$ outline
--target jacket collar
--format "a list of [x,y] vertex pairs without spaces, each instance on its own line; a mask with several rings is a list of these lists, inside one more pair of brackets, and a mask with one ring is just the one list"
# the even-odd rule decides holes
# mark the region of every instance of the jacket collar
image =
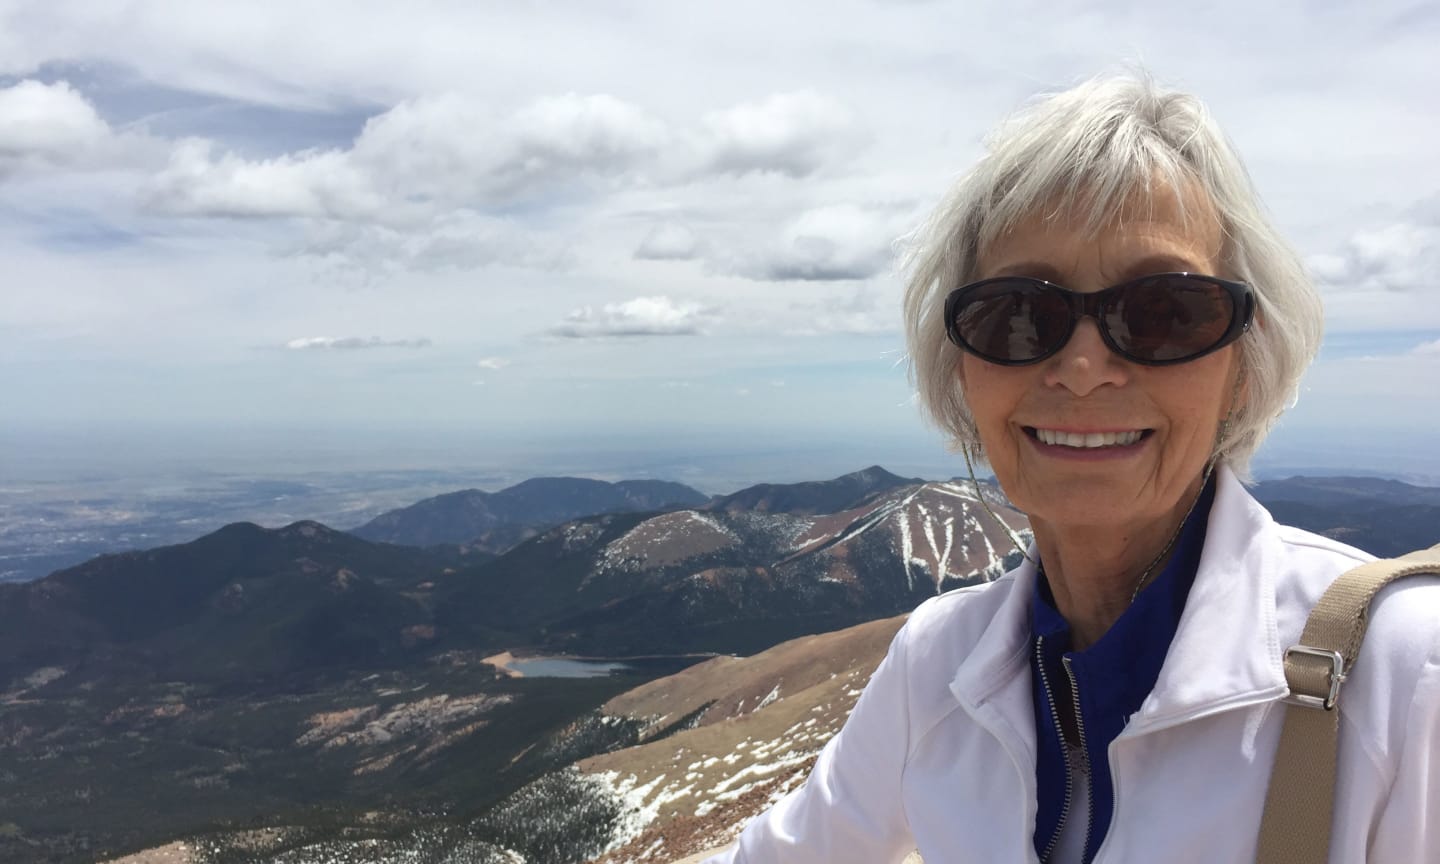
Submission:
[[[1254,500],[1227,466],[1217,468],[1217,485],[1197,573],[1178,628],[1153,689],[1122,734],[1126,738],[1230,708],[1275,699],[1287,692],[1277,625],[1275,580],[1279,557],[1274,524],[1268,512]],[[1002,578],[1010,584],[978,642],[960,664],[949,688],[960,704],[994,730],[997,724],[1024,731],[1033,748],[1033,724],[1028,659],[1031,634],[1030,607],[1036,580],[1035,566],[1028,560]]]
[[1228,468],[1222,466],[1208,525],[1207,540],[1180,624],[1153,690],[1134,717],[1126,734],[1141,734],[1221,710],[1278,698],[1288,692],[1284,675],[1281,643],[1277,625],[1276,579],[1282,556],[1274,522],[1269,513],[1252,497]]

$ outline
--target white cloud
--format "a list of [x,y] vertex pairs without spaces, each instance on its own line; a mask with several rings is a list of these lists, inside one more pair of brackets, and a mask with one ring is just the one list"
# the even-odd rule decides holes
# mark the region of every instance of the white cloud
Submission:
[[1428,356],[1440,356],[1440,339],[1423,343],[1415,347],[1410,353],[1417,355]]
[[786,331],[795,335],[812,335],[830,333],[861,334],[893,333],[899,330],[900,318],[897,298],[861,285],[848,297],[831,296],[817,302],[792,303],[790,320],[796,325]]
[[48,84],[33,80],[23,80],[9,87],[0,88],[0,180],[26,170],[45,169],[98,170],[136,164],[158,152],[156,142],[139,133],[118,133],[100,116],[91,102],[64,81]]
[[853,154],[863,141],[850,110],[837,100],[810,89],[786,93],[776,93],[761,101],[741,104],[726,110],[706,114],[702,120],[701,140],[697,144],[709,169],[723,173],[773,172],[794,177],[804,177],[817,171],[832,160]]
[[382,339],[376,336],[366,337],[321,337],[304,337],[293,339],[287,342],[284,347],[291,350],[355,350],[381,348],[422,348],[431,346],[431,340],[427,338],[405,339]]
[[501,370],[513,364],[512,361],[508,359],[500,357],[486,357],[479,360],[476,364],[479,368],[496,371]]
[[500,174],[514,178],[512,182],[528,185],[536,180],[566,179],[587,173],[614,174],[628,169],[640,159],[659,150],[667,141],[669,134],[665,124],[635,106],[609,95],[580,96],[573,93],[561,97],[542,99],[518,113],[511,124],[512,139],[507,159],[500,163]]
[[230,153],[214,154],[215,143],[197,138],[177,143],[166,168],[151,180],[147,203],[159,210],[176,215],[215,217],[302,217],[369,216],[382,212],[384,202],[367,177],[357,170],[345,154],[337,151],[307,152],[296,155],[285,154],[271,159],[251,160]]
[[502,265],[547,270],[567,266],[570,253],[538,231],[528,230],[508,219],[464,209],[442,211],[433,217],[402,226],[339,220],[307,220],[301,239],[281,248],[286,253],[334,264],[341,269],[372,276],[396,269],[427,272],[450,270],[461,271],[492,265]]
[[703,332],[702,325],[717,315],[714,310],[692,302],[676,302],[665,296],[636,297],[624,302],[603,305],[598,308],[587,306],[571,311],[561,323],[549,331],[552,335],[569,338],[591,338],[696,335]]
[[891,266],[894,259],[893,242],[901,230],[896,211],[865,208],[850,203],[807,210],[784,227],[774,243],[749,260],[738,262],[733,268],[740,274],[754,279],[778,281],[832,281],[865,279],[880,273]]
[[564,185],[573,192],[590,179],[618,176],[663,145],[668,134],[665,125],[631,104],[605,94],[541,98],[508,116],[497,116],[486,104],[453,93],[409,99],[370,119],[349,149],[309,150],[256,160],[228,152],[217,154],[211,141],[188,141],[177,147],[168,167],[152,183],[150,202],[159,211],[195,216],[283,216],[377,221],[400,226],[453,206],[497,207],[512,204]]
[[666,222],[654,226],[641,242],[634,253],[635,258],[645,260],[688,260],[697,256],[699,244],[694,232],[684,225],[672,222]]
[[1435,274],[1440,266],[1440,224],[1428,224],[1412,221],[1398,221],[1379,228],[1368,228],[1355,232],[1337,252],[1314,255],[1307,260],[1310,271],[1322,285],[1343,292],[1437,292]]

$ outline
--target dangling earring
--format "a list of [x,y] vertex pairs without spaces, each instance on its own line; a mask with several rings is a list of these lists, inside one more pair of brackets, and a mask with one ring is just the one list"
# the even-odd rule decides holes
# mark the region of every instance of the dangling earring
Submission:
[[[1026,547],[1021,543],[1018,535],[1002,520],[994,513],[978,483],[973,466],[970,452],[973,445],[968,441],[962,446],[961,451],[974,489],[977,497],[987,513],[1004,530],[1014,546],[1024,559],[1039,569],[1039,562],[1030,556]],[[970,440],[978,442],[978,435]]]
[[1243,364],[1237,374],[1233,389],[1231,403],[1217,430],[1216,439],[1211,458],[1207,464],[1206,477],[1219,461],[1222,447],[1225,443],[1230,431],[1230,426],[1238,411],[1240,396],[1245,379],[1245,370]]

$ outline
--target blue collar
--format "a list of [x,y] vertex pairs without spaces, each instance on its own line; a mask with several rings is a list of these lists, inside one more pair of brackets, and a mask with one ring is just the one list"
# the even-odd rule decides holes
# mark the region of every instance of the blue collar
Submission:
[[1059,829],[1065,801],[1067,767],[1064,747],[1042,683],[1042,667],[1055,699],[1072,700],[1069,681],[1062,658],[1067,659],[1076,683],[1090,772],[1092,828],[1083,861],[1091,861],[1109,826],[1113,805],[1113,786],[1109,771],[1108,747],[1153,688],[1176,631],[1199,564],[1215,489],[1213,477],[1206,485],[1179,534],[1171,560],[1100,639],[1082,651],[1071,651],[1070,627],[1056,607],[1042,568],[1036,581],[1031,620],[1033,637],[1031,656],[1037,739],[1038,810],[1034,840],[1037,852],[1042,855]]

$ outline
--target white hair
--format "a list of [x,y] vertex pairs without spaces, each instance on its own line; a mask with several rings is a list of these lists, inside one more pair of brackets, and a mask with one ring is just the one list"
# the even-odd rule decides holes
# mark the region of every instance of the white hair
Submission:
[[1143,72],[1096,77],[1072,89],[1041,98],[1006,121],[987,139],[987,154],[957,182],[926,223],[910,237],[903,312],[911,375],[926,414],[948,435],[950,445],[980,460],[985,456],[957,374],[962,351],[947,339],[943,308],[946,294],[976,277],[977,260],[998,237],[1045,206],[1084,216],[1087,229],[1097,233],[1129,205],[1153,202],[1158,183],[1176,191],[1197,189],[1207,196],[1222,227],[1224,276],[1250,284],[1257,298],[1256,323],[1237,344],[1246,395],[1218,438],[1214,456],[1247,478],[1249,461],[1276,419],[1293,400],[1300,379],[1319,348],[1324,320],[1320,299],[1296,253],[1270,224],[1240,158],[1201,102],[1189,94],[1164,89]]

